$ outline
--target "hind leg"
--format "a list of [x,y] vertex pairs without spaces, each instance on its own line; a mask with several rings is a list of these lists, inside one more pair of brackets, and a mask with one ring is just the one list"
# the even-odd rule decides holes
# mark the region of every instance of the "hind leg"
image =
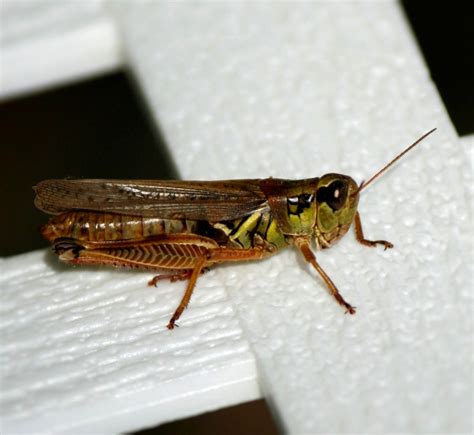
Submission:
[[167,328],[171,330],[175,327],[175,323],[179,318],[183,312],[186,308],[191,298],[197,279],[202,272],[207,259],[204,257],[197,259],[195,267],[191,272],[189,277],[189,281],[185,292],[179,305],[175,311],[168,324]]

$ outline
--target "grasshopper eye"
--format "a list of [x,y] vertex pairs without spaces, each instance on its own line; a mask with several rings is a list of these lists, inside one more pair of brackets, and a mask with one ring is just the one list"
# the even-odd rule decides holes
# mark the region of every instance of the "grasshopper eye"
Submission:
[[320,187],[317,192],[317,201],[321,203],[324,202],[328,204],[334,211],[336,211],[343,207],[346,201],[348,190],[347,184],[340,180],[336,180],[327,186]]

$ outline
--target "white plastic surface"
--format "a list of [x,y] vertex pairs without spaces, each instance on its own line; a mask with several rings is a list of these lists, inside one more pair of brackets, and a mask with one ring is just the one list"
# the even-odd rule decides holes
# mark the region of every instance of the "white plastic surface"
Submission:
[[[220,406],[256,394],[254,354],[260,385],[283,428],[290,433],[408,432],[469,433],[472,428],[472,283],[471,209],[471,171],[397,4],[388,2],[246,3],[112,3],[122,33],[128,58],[183,177],[207,179],[275,176],[293,178],[317,176],[329,171],[347,173],[359,181],[368,177],[413,140],[433,126],[439,130],[362,195],[360,209],[367,238],[386,238],[395,244],[394,250],[371,249],[358,245],[350,233],[333,249],[317,254],[320,262],[358,312],[354,317],[346,315],[292,250],[260,263],[218,268],[202,277],[178,330],[167,332],[163,326],[180,297],[183,284],[162,284],[157,290],[144,287],[149,274],[59,267],[52,256],[39,252],[4,260],[1,264],[2,325],[3,413],[10,431],[42,428],[65,431],[88,429],[104,432],[123,431]],[[205,384],[217,388],[211,397],[205,390]],[[189,398],[181,409],[180,394]]]
[[0,48],[0,98],[5,99],[36,91],[93,75],[103,74],[119,67],[123,61],[114,23],[104,11],[104,0],[70,1],[46,0],[3,0],[1,5]]
[[[193,309],[175,331],[168,331],[165,326],[183,290],[183,285],[164,285],[156,289],[145,286],[150,274],[119,271],[115,273],[101,269],[76,269],[59,265],[51,252],[37,251],[0,261],[1,315],[1,359],[2,373],[1,392],[2,434],[41,432],[61,433],[70,432],[119,433],[257,398],[259,394],[255,381],[254,360],[221,282],[229,275],[200,284],[200,291],[193,300]],[[233,281],[237,278],[237,272],[232,272]]]
[[439,130],[362,195],[360,209],[367,237],[388,239],[396,245],[394,250],[371,249],[358,245],[350,234],[336,247],[317,256],[346,298],[359,308],[357,316],[347,316],[327,294],[321,281],[305,268],[292,251],[259,264],[246,265],[238,269],[240,285],[227,287],[257,358],[261,385],[283,427],[291,433],[378,432],[461,432],[471,430],[472,354],[472,281],[469,200],[463,177],[470,177],[469,168],[445,112],[397,4],[390,2],[319,2],[297,5],[286,3],[217,5],[205,7],[180,4],[143,12],[134,8],[122,9],[127,44],[136,48],[130,56],[184,178],[273,177],[313,177],[331,171],[349,174],[361,182],[424,132],[436,126]]

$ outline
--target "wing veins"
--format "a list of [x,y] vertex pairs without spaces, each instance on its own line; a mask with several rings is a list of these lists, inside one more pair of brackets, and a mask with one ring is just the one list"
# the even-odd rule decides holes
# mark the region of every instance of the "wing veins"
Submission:
[[258,179],[248,180],[205,181],[135,180],[99,180],[46,180],[41,182],[34,188],[36,192],[35,204],[40,209],[51,214],[57,214],[73,210],[82,210],[157,217],[168,219],[187,219],[216,221],[233,219],[247,215],[257,210],[267,209],[266,198],[260,188]]

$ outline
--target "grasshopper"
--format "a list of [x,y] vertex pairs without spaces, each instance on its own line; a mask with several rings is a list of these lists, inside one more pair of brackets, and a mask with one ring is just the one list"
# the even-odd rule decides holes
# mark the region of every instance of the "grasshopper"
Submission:
[[55,179],[42,181],[34,187],[36,193],[35,204],[42,211],[54,215],[41,229],[42,235],[51,242],[61,261],[74,264],[99,264],[157,270],[161,272],[148,283],[155,286],[162,279],[188,281],[185,292],[167,327],[172,330],[189,302],[198,277],[211,267],[220,263],[264,259],[289,246],[294,246],[317,271],[338,303],[350,314],[355,314],[355,308],[344,299],[333,282],[317,261],[311,247],[313,240],[317,250],[328,248],[345,235],[353,222],[357,241],[370,248],[380,244],[385,249],[394,247],[389,241],[365,239],[360,216],[357,210],[360,193],[399,159],[435,130],[435,128],[422,136],[366,181],[358,185],[350,176],[331,173],[316,178],[293,180],[272,178],[217,181],[181,181],[155,180]]

